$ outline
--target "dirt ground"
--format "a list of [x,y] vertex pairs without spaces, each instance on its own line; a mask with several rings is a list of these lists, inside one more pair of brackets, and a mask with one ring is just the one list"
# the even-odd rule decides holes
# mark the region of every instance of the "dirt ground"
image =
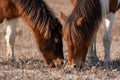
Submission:
[[[15,48],[15,56],[18,62],[19,62],[19,66],[17,67],[13,67],[8,63],[1,62],[5,55],[6,51],[6,43],[4,38],[5,36],[5,31],[6,27],[0,27],[0,80],[120,80],[120,9],[116,14],[114,23],[113,28],[112,35],[111,55],[110,53],[111,59],[112,69],[108,70],[103,69],[103,67],[101,66],[99,67],[95,66],[91,68],[90,68],[87,66],[84,67],[81,71],[75,70],[71,70],[71,71],[63,69],[64,67],[52,69],[49,69],[43,66],[43,62],[40,56],[40,54],[36,48],[36,44],[35,44],[33,35],[29,27],[20,19],[18,20],[17,25],[16,31]],[[64,12],[67,15],[69,15],[72,10],[73,6],[71,4],[69,0],[45,0],[55,13],[55,14],[60,20],[62,22],[60,18],[60,12]],[[102,40],[104,33],[104,27],[101,26],[98,32],[97,41],[97,54],[99,58],[100,62],[104,60],[104,50]],[[67,50],[65,43],[64,45],[64,50],[65,58],[66,60]],[[5,22],[4,21],[3,26],[5,26]]]

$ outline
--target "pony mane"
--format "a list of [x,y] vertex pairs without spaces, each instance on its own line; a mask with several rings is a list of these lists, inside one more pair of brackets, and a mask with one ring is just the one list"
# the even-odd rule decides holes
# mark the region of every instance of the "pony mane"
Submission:
[[57,24],[58,25],[60,25],[58,20],[54,15],[50,8],[47,6],[43,0],[13,0],[13,1],[18,7],[20,11],[19,11],[21,15],[25,17],[26,15],[30,17],[26,17],[26,21],[30,20],[32,23],[28,23],[32,26],[34,27],[31,29],[39,30],[39,33],[43,35],[46,39],[51,37],[51,32],[55,29],[61,30],[62,29],[62,25],[58,28]]
[[[102,10],[100,0],[77,0],[75,4],[75,6],[72,12],[68,18],[65,25],[64,30],[64,35],[66,39],[66,40],[70,41],[71,45],[72,45],[77,48],[79,49],[80,45],[84,44],[86,45],[89,43],[83,43],[90,40],[91,40],[92,37],[98,29],[99,27],[99,25],[102,20]],[[84,17],[85,19],[85,21],[82,27],[77,26],[76,21],[76,20],[81,17]]]

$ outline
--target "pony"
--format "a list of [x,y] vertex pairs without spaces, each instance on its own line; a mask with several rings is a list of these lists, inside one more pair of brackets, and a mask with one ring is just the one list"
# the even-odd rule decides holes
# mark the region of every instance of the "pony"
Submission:
[[[107,12],[106,14],[103,14],[104,20],[104,30],[103,43],[105,55],[104,57],[105,61],[104,59],[105,65],[106,67],[110,67],[110,60],[111,62],[110,57],[110,49],[112,41],[112,29],[114,21],[115,15],[115,14],[120,8],[120,0],[109,0],[104,3],[100,3],[103,4],[104,7],[102,8],[104,8],[108,11]],[[90,49],[88,53],[88,62],[89,66],[93,66],[98,62],[96,61],[100,61],[99,60],[96,54],[96,37],[95,35],[93,42],[93,43],[90,47]]]
[[[114,21],[115,14],[120,8],[120,0],[114,0],[116,1],[112,0],[109,0],[104,3],[102,3],[104,7],[103,8],[107,7],[107,13],[103,15],[104,18],[105,28],[103,42],[104,47],[105,51],[104,49],[105,53],[105,62],[106,66],[110,66],[110,48],[112,40],[112,35],[111,37],[113,23]],[[93,43],[90,47],[88,52],[88,56],[87,57],[89,66],[93,66],[98,62],[96,61],[100,61],[99,60],[96,54],[96,37],[95,35],[93,42]],[[76,1],[77,0],[71,0],[71,3],[74,5]]]
[[[10,3],[8,5],[7,3],[8,9],[13,10],[11,7],[12,6],[14,6],[15,11],[10,11],[10,14],[12,14],[7,16],[11,18],[7,21],[15,19],[11,16],[13,15],[17,15],[17,17],[15,17],[15,18],[20,17],[27,23],[33,32],[33,33],[35,37],[36,43],[38,47],[38,48],[41,53],[43,57],[44,61],[48,67],[54,67],[59,66],[63,64],[63,58],[64,60],[63,52],[62,35],[62,26],[58,19],[56,18],[58,17],[55,17],[53,12],[52,11],[43,0],[2,0],[5,4],[6,2]],[[3,19],[7,17],[5,14],[3,18]],[[5,8],[4,4],[2,8]],[[4,12],[7,14],[9,13]],[[16,11],[16,14],[15,13]]]
[[[106,24],[105,25],[105,32],[103,40],[103,42],[105,50],[105,59],[106,67],[108,67],[110,62],[110,47],[112,38],[111,36],[112,26],[115,14],[115,13],[120,7],[120,0],[115,0],[117,1],[111,0],[71,0],[71,1],[74,6],[74,8],[72,12],[68,17],[69,18],[65,18],[65,16],[63,13],[62,16],[63,20],[65,20],[65,23],[63,29],[63,36],[67,44],[68,48],[68,58],[69,64],[73,67],[81,66],[82,62],[84,62],[88,51],[88,60],[90,65],[91,65],[95,64],[97,62],[98,58],[96,55],[96,34],[102,21],[103,21],[103,17],[105,17]],[[95,42],[92,44],[93,40]],[[96,62],[94,63],[91,62]]]

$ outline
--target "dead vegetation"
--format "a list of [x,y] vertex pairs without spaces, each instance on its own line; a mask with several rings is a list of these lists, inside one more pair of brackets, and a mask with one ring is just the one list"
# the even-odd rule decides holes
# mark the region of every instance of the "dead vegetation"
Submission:
[[[111,48],[111,60],[112,58],[111,65],[111,69],[108,70],[104,69],[104,62],[103,64],[104,56],[104,50],[102,45],[103,27],[101,27],[98,33],[97,42],[97,54],[100,60],[96,66],[89,68],[86,63],[81,70],[74,70],[76,69],[69,70],[69,67],[68,69],[64,69],[65,67],[65,65],[59,68],[53,68],[55,69],[45,68],[47,67],[43,66],[43,62],[40,56],[40,53],[37,51],[33,36],[31,31],[27,26],[25,23],[20,20],[18,21],[16,33],[15,52],[15,56],[17,60],[17,66],[15,67],[9,62],[4,62],[3,60],[6,50],[6,45],[4,37],[5,33],[5,27],[1,27],[0,30],[0,80],[119,80],[120,78],[120,11],[118,12],[117,13],[116,18],[114,22],[113,33],[113,40]],[[61,11],[68,15],[72,9],[73,6],[70,4],[69,0],[46,0],[51,7],[52,7],[59,19],[60,19],[60,11]],[[64,44],[64,49],[65,61],[67,58],[67,49]]]

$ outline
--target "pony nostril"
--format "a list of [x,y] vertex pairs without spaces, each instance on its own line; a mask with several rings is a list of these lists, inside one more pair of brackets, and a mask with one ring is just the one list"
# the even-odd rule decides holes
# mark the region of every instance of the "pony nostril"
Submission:
[[73,65],[73,68],[77,68],[77,66],[75,65]]
[[65,64],[63,63],[65,62],[61,62],[61,65]]

